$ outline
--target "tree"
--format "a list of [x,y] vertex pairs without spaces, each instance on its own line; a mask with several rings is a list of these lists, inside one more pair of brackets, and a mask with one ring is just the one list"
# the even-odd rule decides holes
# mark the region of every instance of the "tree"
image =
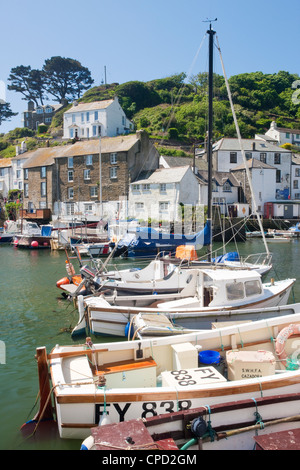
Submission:
[[28,101],[33,100],[38,107],[40,101],[41,104],[43,104],[44,94],[44,80],[42,72],[33,68],[32,70],[30,66],[24,66],[23,65],[12,68],[10,74],[7,81],[11,83],[8,85],[8,89],[21,93],[25,98],[21,98]]
[[83,67],[79,61],[69,58],[65,58],[58,56],[45,60],[45,62],[42,70],[45,83],[45,88],[48,93],[55,97],[55,100],[61,103],[66,99],[71,99],[80,98],[82,92],[90,88],[94,81],[91,77],[90,71],[85,67]]
[[9,103],[1,103],[0,101],[0,125],[1,125],[3,121],[10,120],[10,118],[17,115],[19,113],[16,113],[12,112],[11,108]]

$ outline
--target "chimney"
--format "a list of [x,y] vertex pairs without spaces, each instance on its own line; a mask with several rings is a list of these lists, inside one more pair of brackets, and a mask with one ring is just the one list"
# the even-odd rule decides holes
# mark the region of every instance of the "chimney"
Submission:
[[252,144],[252,150],[255,151],[256,150],[255,143],[254,141]]

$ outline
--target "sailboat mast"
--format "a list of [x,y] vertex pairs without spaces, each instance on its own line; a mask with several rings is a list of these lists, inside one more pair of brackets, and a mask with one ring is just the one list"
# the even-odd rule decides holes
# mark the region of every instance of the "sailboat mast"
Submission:
[[210,239],[210,243],[208,246],[208,261],[211,261],[212,245],[212,154],[213,132],[213,48],[215,31],[212,30],[211,23],[210,27],[207,32],[209,36],[209,59],[208,94],[208,136],[207,149],[208,171],[208,201],[207,222],[209,225],[211,233]]

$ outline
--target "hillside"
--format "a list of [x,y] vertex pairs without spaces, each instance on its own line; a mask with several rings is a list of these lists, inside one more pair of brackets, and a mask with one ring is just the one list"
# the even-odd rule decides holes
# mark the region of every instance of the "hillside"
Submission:
[[[80,98],[79,102],[89,102],[112,98],[117,95],[126,115],[134,122],[136,129],[145,129],[151,137],[162,141],[162,145],[171,140],[173,146],[183,146],[192,149],[194,143],[200,143],[204,142],[207,129],[207,97],[208,93],[207,74],[201,73],[193,77],[187,84],[185,74],[181,73],[173,76],[154,80],[147,82],[133,81],[122,84],[99,85],[90,89]],[[276,74],[264,74],[260,72],[246,73],[233,76],[229,79],[230,87],[241,131],[242,137],[247,138],[253,137],[255,133],[264,133],[269,128],[271,121],[276,120],[278,127],[300,128],[300,105],[293,102],[292,97],[295,90],[293,83],[299,79],[299,75],[281,71]],[[214,76],[214,139],[216,140],[223,136],[232,137],[236,136],[233,120],[226,89],[224,78],[218,74]],[[48,132],[39,136],[29,130],[27,137],[24,129],[15,130],[0,139],[0,156],[4,157],[13,156],[14,150],[14,145],[25,137],[31,147],[45,145],[45,140],[49,140],[51,145],[61,144],[54,137],[62,126],[63,112],[71,106],[70,104],[56,115]]]

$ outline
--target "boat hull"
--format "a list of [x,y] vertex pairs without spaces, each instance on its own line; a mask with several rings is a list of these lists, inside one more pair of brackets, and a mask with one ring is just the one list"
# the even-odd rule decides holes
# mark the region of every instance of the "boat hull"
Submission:
[[[79,334],[85,334],[86,327],[93,335],[106,335],[123,337],[127,335],[126,328],[132,317],[140,313],[163,314],[173,322],[185,328],[192,329],[205,329],[210,328],[212,323],[216,322],[233,321],[258,320],[271,317],[275,315],[283,315],[291,313],[293,307],[288,306],[280,311],[277,307],[283,306],[287,305],[291,289],[294,283],[292,281],[275,295],[271,295],[267,298],[244,305],[240,305],[235,307],[230,306],[208,307],[199,308],[195,299],[191,298],[191,305],[193,301],[195,305],[189,307],[187,298],[182,299],[182,307],[166,309],[162,302],[158,307],[126,306],[121,306],[111,305],[101,299],[97,300],[86,300],[88,315],[88,323],[83,319],[73,331],[72,335]],[[80,318],[83,318],[82,313],[79,313]]]
[[[84,346],[56,346],[50,354],[50,366],[59,433],[62,438],[85,439],[89,434],[90,428],[98,424],[104,413],[108,414],[110,422],[116,423],[133,419],[150,417],[200,407],[211,407],[215,405],[247,400],[253,400],[252,418],[255,410],[255,402],[263,398],[299,393],[300,377],[300,370],[287,371],[279,361],[272,364],[276,368],[275,372],[260,373],[257,369],[246,369],[250,373],[232,379],[223,374],[222,363],[215,367],[210,364],[191,365],[190,347],[198,345],[204,350],[220,351],[221,355],[241,347],[247,351],[274,351],[274,342],[275,333],[290,324],[300,323],[300,313],[283,317],[279,317],[207,331],[200,331],[177,337],[159,338],[139,341],[115,342],[96,344],[89,352]],[[287,415],[287,404],[273,403],[268,415],[264,414],[263,419],[276,418]],[[100,365],[96,367],[99,378],[103,373],[107,381],[105,385],[97,383],[90,367],[91,363]],[[288,351],[299,353],[299,339],[291,337],[288,341]],[[179,365],[174,358],[174,350],[180,355],[183,349],[186,356],[181,356]],[[249,417],[238,415],[238,422],[249,421]],[[139,360],[139,350],[143,357]],[[161,374],[162,382],[158,382]],[[188,363],[183,362],[188,358]]]

